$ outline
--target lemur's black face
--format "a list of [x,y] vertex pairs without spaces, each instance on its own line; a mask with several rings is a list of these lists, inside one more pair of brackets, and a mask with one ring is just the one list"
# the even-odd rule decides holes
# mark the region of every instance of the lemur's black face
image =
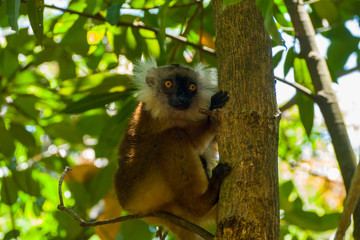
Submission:
[[[190,106],[192,101],[192,97],[196,94],[197,90],[197,86],[193,78],[186,74],[182,74],[176,71],[173,75],[171,74],[166,77],[162,82],[162,88],[164,93],[168,95],[168,102],[170,106],[175,108],[179,110],[187,110]],[[172,65],[176,68],[178,68],[182,66],[176,65]]]

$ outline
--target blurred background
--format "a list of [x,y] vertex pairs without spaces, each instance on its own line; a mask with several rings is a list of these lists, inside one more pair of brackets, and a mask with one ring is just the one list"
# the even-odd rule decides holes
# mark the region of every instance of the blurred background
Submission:
[[[0,181],[1,192],[0,205],[0,239],[138,239],[143,240],[155,238],[155,229],[140,220],[130,221],[93,228],[82,228],[69,214],[56,210],[59,203],[58,181],[66,165],[73,168],[66,176],[63,188],[65,204],[85,219],[92,220],[106,219],[124,214],[118,204],[112,188],[113,175],[117,167],[117,150],[129,118],[137,103],[132,92],[131,76],[134,61],[149,56],[154,56],[160,65],[174,62],[191,65],[201,62],[216,68],[214,24],[211,1],[181,0],[44,0],[0,0]],[[283,112],[280,124],[279,163],[281,223],[281,239],[332,239],[346,193],[328,132],[318,107],[312,103],[303,105],[295,102],[296,89],[277,81],[276,89],[279,106]],[[355,153],[360,156],[360,102],[358,92],[360,88],[360,29],[359,24],[360,2],[356,0],[314,0],[305,4],[317,33],[316,38],[321,53],[326,59],[331,72],[333,83]],[[286,8],[282,0],[275,0],[268,3],[276,30],[272,33],[274,75],[295,83],[294,71],[303,71],[296,62],[300,60],[298,43]],[[306,114],[300,119],[299,108]],[[351,239],[351,228],[345,239]]]

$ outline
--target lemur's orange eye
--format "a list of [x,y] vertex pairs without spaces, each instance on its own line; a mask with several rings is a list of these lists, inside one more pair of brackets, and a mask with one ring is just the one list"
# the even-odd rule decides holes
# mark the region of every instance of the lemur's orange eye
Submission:
[[173,85],[172,81],[168,80],[167,81],[166,80],[164,84],[166,88],[171,88]]
[[196,91],[197,88],[195,84],[194,85],[193,83],[189,85],[189,90],[193,92]]

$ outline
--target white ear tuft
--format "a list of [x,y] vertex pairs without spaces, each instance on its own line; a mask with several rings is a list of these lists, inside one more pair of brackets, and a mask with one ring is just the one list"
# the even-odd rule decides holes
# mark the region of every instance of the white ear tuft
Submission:
[[212,91],[216,91],[218,84],[217,69],[215,68],[207,68],[204,64],[200,63],[194,67],[194,71],[198,74],[199,78],[199,82],[205,91],[208,90]]
[[134,66],[133,75],[133,80],[136,85],[137,89],[139,89],[140,90],[145,88],[146,86],[146,77],[148,70],[150,70],[152,68],[157,68],[157,64],[155,58],[152,57],[144,61],[139,60],[135,62]]

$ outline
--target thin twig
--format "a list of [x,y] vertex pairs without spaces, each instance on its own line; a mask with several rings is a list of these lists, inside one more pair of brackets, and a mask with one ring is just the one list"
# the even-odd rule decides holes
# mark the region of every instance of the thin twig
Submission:
[[279,108],[280,111],[283,112],[290,108],[296,104],[296,95],[294,96],[286,103],[284,105],[280,107]]
[[[193,21],[197,15],[200,9],[200,4],[199,4],[195,11],[188,21],[186,25],[186,27],[184,31],[181,35],[182,37],[186,37],[190,31],[191,26]],[[177,43],[173,48],[173,50],[170,58],[169,58],[171,63],[175,57],[177,51],[179,46],[179,43]]]
[[145,214],[129,215],[110,219],[98,221],[93,221],[89,222],[84,220],[71,209],[64,206],[62,192],[62,185],[64,178],[66,174],[72,168],[66,167],[62,174],[60,179],[58,188],[60,203],[57,208],[62,211],[69,213],[82,227],[87,227],[96,226],[114,223],[118,222],[122,222],[128,220],[140,219],[150,217],[160,218],[178,226],[182,227],[192,232],[197,234],[206,240],[213,240],[214,236],[210,233],[197,225],[190,222],[182,218],[177,216],[170,213],[159,211],[151,213]]
[[[178,36],[174,36],[169,34],[165,34],[165,36],[178,42],[192,47],[205,53],[216,56],[215,55],[215,50],[208,47],[196,44],[190,42],[184,37]],[[45,4],[44,6],[48,8],[59,10],[63,12],[67,12],[73,14],[80,15],[78,16],[93,19],[104,22],[107,22],[106,19],[99,14],[93,15],[72,10],[59,7],[52,5]],[[161,30],[147,26],[146,26],[141,22],[133,23],[123,22],[119,21],[116,25],[122,27],[129,27],[139,29],[143,29],[151,31],[155,33],[155,34],[159,34]],[[27,2],[24,0],[22,0],[22,2]]]
[[286,80],[276,76],[274,78],[279,81],[293,87],[298,91],[302,93],[310,98],[316,103],[318,103],[318,99],[316,95],[312,94],[311,90],[310,90],[303,86],[295,82],[293,83],[289,82]]
[[356,71],[360,71],[360,66],[356,66],[356,67],[346,70],[343,71],[338,74],[337,77],[339,78],[343,76],[351,73]]
[[341,240],[343,239],[347,229],[349,226],[351,222],[351,216],[354,211],[359,198],[360,188],[360,165],[359,163],[354,174],[354,176],[351,182],[350,190],[349,190],[344,209],[341,215],[338,223],[338,227],[334,240]]
[[199,111],[199,113],[206,115],[210,117],[211,117],[213,112],[211,110],[200,108]]

